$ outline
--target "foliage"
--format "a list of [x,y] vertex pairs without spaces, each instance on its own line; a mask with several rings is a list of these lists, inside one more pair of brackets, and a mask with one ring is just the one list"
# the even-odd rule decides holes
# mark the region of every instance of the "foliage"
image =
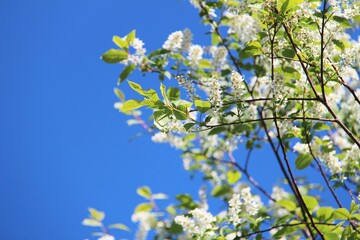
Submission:
[[[150,230],[159,239],[306,239],[360,239],[359,191],[360,187],[360,85],[358,73],[360,69],[360,39],[353,38],[360,20],[360,3],[356,1],[280,0],[220,0],[216,1],[190,0],[198,10],[202,23],[209,26],[212,46],[202,46],[192,43],[192,32],[187,29],[171,33],[161,48],[147,54],[142,42],[133,31],[123,38],[114,35],[113,42],[119,47],[105,52],[102,58],[105,62],[126,65],[119,77],[119,85],[136,69],[144,73],[156,74],[161,82],[158,89],[143,89],[140,83],[126,81],[130,88],[138,94],[138,98],[125,100],[124,95],[120,89],[114,90],[120,100],[115,106],[121,112],[130,116],[129,125],[138,124],[148,132],[154,142],[168,143],[173,147],[181,150],[185,169],[192,173],[200,173],[210,190],[200,189],[199,200],[187,194],[176,195],[177,202],[164,209],[159,208],[155,202],[166,198],[165,194],[153,194],[148,186],[140,187],[136,192],[146,200],[136,207],[133,218],[139,225],[135,239],[145,239]],[[284,184],[274,184],[273,190],[265,189],[255,180],[248,168],[254,151],[260,151],[266,145],[271,147],[271,153],[283,175]],[[111,237],[102,223],[105,214],[90,209],[91,217],[84,220],[83,225],[102,228],[103,232],[102,238]],[[314,189],[314,184],[300,179],[295,173],[318,174],[323,180],[321,190]],[[207,201],[208,194],[225,204],[227,210],[215,214],[211,213]],[[233,153],[240,146],[245,146],[249,154],[238,160]],[[324,192],[328,192],[336,204],[329,206],[323,200]],[[165,78],[177,79],[178,87],[168,87]],[[150,116],[150,122],[145,121],[141,114],[144,108]],[[338,193],[343,188],[349,199],[339,198]],[[127,228],[122,225],[116,225],[123,230]]]

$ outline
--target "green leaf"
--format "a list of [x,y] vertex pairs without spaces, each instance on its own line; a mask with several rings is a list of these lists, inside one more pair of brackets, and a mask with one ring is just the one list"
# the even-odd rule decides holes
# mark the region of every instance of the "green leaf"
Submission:
[[105,218],[105,213],[101,211],[99,211],[93,208],[89,208],[88,210],[89,210],[91,218],[96,220],[100,222]]
[[291,79],[294,79],[299,80],[300,78],[300,73],[295,69],[291,67],[286,66],[282,68],[282,70],[285,76]]
[[167,94],[170,101],[175,101],[180,99],[180,92],[179,88],[174,87],[170,87],[167,91]]
[[296,209],[296,205],[294,201],[283,199],[285,200],[280,200],[276,202],[276,204],[282,207],[283,207],[289,211],[294,211]]
[[337,234],[333,232],[328,232],[324,234],[324,239],[329,240],[339,240],[339,238],[338,234]]
[[180,106],[174,106],[176,107],[172,109],[173,115],[177,118],[175,119],[182,120],[187,120],[188,118],[188,114],[187,107],[183,105],[178,105]]
[[333,16],[333,20],[339,23],[341,27],[346,28],[350,28],[351,26],[351,25],[348,19],[341,17],[337,16]]
[[211,42],[213,46],[216,46],[221,40],[221,39],[217,33],[216,32],[215,30],[213,33],[212,31],[211,38]]
[[126,41],[127,41],[129,45],[131,45],[135,38],[136,32],[136,30],[134,30],[130,32],[126,37]]
[[310,165],[313,159],[311,155],[309,154],[303,154],[299,153],[295,161],[296,168],[300,170],[303,169],[304,169]]
[[336,209],[332,214],[332,218],[336,220],[347,220],[350,216],[350,215],[349,211],[345,208],[338,208],[340,209]]
[[148,212],[152,210],[153,208],[153,204],[149,203],[142,203],[138,205],[135,210],[135,213],[142,212]]
[[227,180],[231,185],[236,183],[241,177],[241,173],[237,171],[231,171],[227,172]]
[[350,213],[353,214],[359,210],[359,205],[357,204],[352,200],[350,206]]
[[303,201],[304,199],[305,204],[309,210],[312,210],[318,206],[318,201],[315,197],[309,196],[303,196]]
[[293,49],[289,48],[286,49],[285,48],[282,52],[282,55],[289,58],[294,58],[295,56],[295,51]]
[[205,59],[201,59],[199,62],[199,67],[202,68],[207,68],[207,69],[212,67],[212,65],[210,61],[211,60]]
[[173,113],[166,110],[161,110],[159,111],[154,112],[153,117],[154,115],[154,123],[156,127],[160,130],[161,130],[166,126],[167,126],[170,121],[172,121],[169,116]]
[[137,100],[129,100],[125,102],[124,102],[120,109],[120,110],[124,112],[128,112],[139,108],[142,107],[141,101]]
[[278,0],[277,2],[277,6],[278,10],[282,13],[286,13],[288,11],[294,8],[304,1],[305,0]]
[[91,227],[101,227],[102,225],[102,223],[94,219],[91,219],[87,218],[82,221],[82,225],[88,226]]
[[123,40],[121,37],[117,36],[113,36],[112,41],[119,47],[124,49],[128,49],[129,46],[128,45],[127,41]]
[[124,51],[117,49],[110,49],[102,55],[101,59],[107,63],[118,63],[128,58],[128,53]]
[[117,223],[118,224],[112,224],[108,226],[108,228],[113,229],[119,229],[127,231],[131,231],[130,230],[126,225]]
[[188,131],[195,125],[197,124],[194,123],[187,123],[182,126],[184,127],[186,131]]
[[160,88],[161,93],[166,103],[169,103],[169,100],[166,93],[166,86],[165,85],[161,83]]
[[322,220],[324,220],[324,221],[329,219],[334,211],[334,209],[330,207],[320,207],[317,211],[317,217]]
[[131,64],[127,65],[121,73],[118,80],[118,84],[119,84],[125,80],[136,68],[136,65],[134,64]]
[[261,44],[257,41],[251,41],[253,42],[249,42],[241,52],[240,55],[243,58],[247,58],[253,56],[262,54],[261,48]]
[[204,113],[210,109],[211,107],[211,103],[207,101],[197,100],[195,100],[195,107],[200,111],[198,112]]
[[209,136],[212,135],[218,134],[226,130],[226,128],[221,126],[217,127],[215,127],[210,130],[208,134]]
[[118,98],[122,101],[125,101],[125,97],[123,93],[120,89],[116,88],[114,88],[114,92]]
[[177,224],[173,221],[170,226],[169,231],[170,233],[175,235],[179,234],[183,232],[183,230],[182,226]]
[[227,194],[231,192],[231,188],[227,185],[219,185],[221,186],[217,186],[212,190],[211,195],[215,197],[219,197]]
[[138,84],[134,82],[128,80],[128,83],[131,88],[138,93],[143,96],[150,98],[154,100],[159,100],[159,98],[155,90],[151,89],[147,90],[143,90],[141,86]]
[[164,49],[159,49],[157,50],[156,50],[152,52],[149,54],[149,58],[153,58],[153,57],[166,54],[171,52],[170,50]]
[[151,190],[148,186],[144,186],[137,189],[137,194],[145,198],[145,199],[149,199],[151,198],[151,194],[152,194]]
[[193,201],[192,197],[188,194],[178,194],[177,196],[176,194],[176,199],[181,203],[180,207],[188,209],[195,209],[197,206],[197,204],[193,202]]

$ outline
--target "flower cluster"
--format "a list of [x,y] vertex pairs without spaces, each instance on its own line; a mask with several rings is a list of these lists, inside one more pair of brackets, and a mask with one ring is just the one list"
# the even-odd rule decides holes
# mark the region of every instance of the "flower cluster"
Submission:
[[165,49],[172,51],[176,51],[182,48],[183,39],[184,35],[182,31],[177,31],[172,33],[171,33],[168,38],[165,42],[162,47]]
[[213,76],[209,81],[209,95],[208,99],[215,109],[215,111],[217,111],[223,106],[222,93],[222,92],[219,81]]
[[196,208],[196,209],[190,211],[189,214],[193,216],[191,217],[180,215],[176,216],[174,220],[177,224],[181,225],[185,232],[191,235],[197,235],[203,237],[210,237],[215,235],[214,230],[216,229],[213,224],[216,220],[216,218],[210,213],[203,209]]
[[234,99],[238,101],[242,100],[243,95],[245,92],[244,78],[239,73],[234,70],[233,70],[231,74],[230,81],[231,79],[232,87],[232,91]]
[[202,59],[203,51],[202,47],[199,45],[191,45],[189,49],[188,57],[187,58],[189,61],[191,67],[197,67],[199,65],[199,61]]
[[251,188],[247,187],[241,190],[240,193],[237,193],[233,195],[229,202],[229,207],[228,212],[229,220],[234,226],[235,227],[240,224],[244,223],[247,219],[246,218],[247,214],[249,216],[256,216],[262,204],[260,199],[259,196],[254,196],[250,193],[250,189]]
[[[143,61],[145,56],[146,50],[144,47],[144,45],[143,41],[138,38],[135,38],[130,45],[132,47],[135,49],[135,53],[134,54],[130,54],[128,55],[128,59],[123,61],[122,63],[125,65],[131,64],[140,65],[141,65]],[[126,38],[123,38],[124,42]]]

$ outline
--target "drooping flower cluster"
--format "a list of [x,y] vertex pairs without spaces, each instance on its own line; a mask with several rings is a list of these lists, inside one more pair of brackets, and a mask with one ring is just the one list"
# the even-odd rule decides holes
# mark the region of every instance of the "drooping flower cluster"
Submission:
[[230,81],[231,79],[232,88],[232,92],[234,99],[238,101],[242,100],[243,95],[245,92],[244,78],[239,73],[234,70],[233,70],[231,74]]
[[210,103],[214,106],[216,112],[217,111],[223,106],[222,94],[222,91],[220,85],[220,84],[216,77],[213,76],[213,77],[209,79],[209,95],[208,99]]
[[188,59],[191,66],[192,67],[197,67],[199,65],[199,61],[202,59],[203,51],[202,47],[199,45],[191,45],[189,49],[189,52],[187,58]]
[[165,42],[162,47],[165,49],[172,51],[176,51],[180,49],[182,46],[183,38],[184,36],[182,31],[177,31],[172,33],[171,33],[168,38]]
[[180,86],[181,86],[186,90],[188,94],[191,99],[194,99],[198,97],[196,93],[196,89],[192,80],[188,78],[187,78],[183,75],[176,75],[175,78],[178,82]]
[[215,230],[217,228],[213,225],[216,220],[216,219],[212,214],[203,209],[197,208],[193,210],[192,210],[188,213],[192,215],[192,217],[181,215],[176,216],[174,220],[177,224],[181,225],[185,232],[191,235],[197,235],[203,237],[210,237],[214,235],[214,232],[211,230]]
[[216,46],[211,46],[210,48],[210,52],[212,56],[212,64],[214,68],[214,69],[218,70],[223,68],[227,58],[228,53],[225,47],[223,46],[218,47]]
[[228,31],[228,34],[235,34],[242,43],[246,43],[250,41],[255,40],[258,32],[259,32],[260,28],[260,27],[256,20],[251,16],[247,14],[238,15],[232,14],[228,15],[231,17],[230,27]]
[[229,207],[228,212],[229,220],[233,225],[235,227],[239,224],[245,223],[246,219],[247,221],[246,216],[256,216],[262,204],[259,196],[254,196],[249,192],[251,191],[249,187],[244,187],[240,192],[233,195],[229,202]]

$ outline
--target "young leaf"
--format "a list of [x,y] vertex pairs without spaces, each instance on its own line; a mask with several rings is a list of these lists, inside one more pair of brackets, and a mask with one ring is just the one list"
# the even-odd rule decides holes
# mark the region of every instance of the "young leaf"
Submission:
[[168,97],[171,102],[174,101],[179,100],[180,98],[180,92],[179,88],[171,87],[167,90],[167,93]]
[[119,47],[123,49],[128,49],[129,46],[128,45],[127,41],[123,40],[121,37],[117,36],[113,36],[113,39],[112,39],[115,44]]
[[129,45],[131,45],[135,38],[136,32],[136,30],[134,30],[130,32],[126,37],[126,41],[127,41]]
[[241,177],[241,173],[237,171],[229,171],[227,174],[227,180],[231,185],[236,183]]
[[102,225],[102,223],[94,219],[87,218],[82,221],[82,225],[88,226],[91,227],[101,227]]
[[91,218],[96,220],[100,222],[105,218],[105,213],[101,211],[99,211],[93,208],[89,208],[88,210],[89,210]]
[[102,55],[101,59],[107,63],[118,63],[128,58],[128,53],[124,51],[117,49],[110,49]]
[[131,64],[127,65],[121,73],[118,80],[118,84],[119,84],[125,80],[136,68],[136,65],[134,64]]
[[332,218],[336,220],[347,220],[350,216],[350,215],[349,211],[345,208],[339,208],[335,210],[332,214]]
[[245,59],[246,58],[257,55],[260,55],[262,53],[261,48],[261,44],[257,41],[253,41],[249,43],[248,43],[242,51],[241,50],[240,56]]
[[309,154],[303,154],[299,153],[295,161],[296,168],[302,170],[300,169],[305,169],[306,167],[310,165],[313,159],[311,155]]
[[150,203],[142,203],[138,205],[135,210],[135,213],[142,212],[148,212],[152,210],[153,209],[153,205]]
[[283,207],[289,211],[294,211],[296,209],[296,205],[294,201],[283,199],[284,200],[280,200],[276,202],[276,204],[282,207]]
[[197,100],[195,100],[195,106],[201,113],[205,113],[207,111],[211,108],[211,103],[207,101]]
[[112,224],[108,226],[108,228],[113,229],[119,229],[127,231],[131,231],[130,230],[126,225],[122,224]]
[[150,199],[151,197],[151,190],[148,186],[144,186],[137,189],[137,194],[145,198],[146,199]]
[[142,107],[141,101],[137,100],[129,100],[125,102],[124,102],[120,109],[123,112],[128,112],[139,108]]

